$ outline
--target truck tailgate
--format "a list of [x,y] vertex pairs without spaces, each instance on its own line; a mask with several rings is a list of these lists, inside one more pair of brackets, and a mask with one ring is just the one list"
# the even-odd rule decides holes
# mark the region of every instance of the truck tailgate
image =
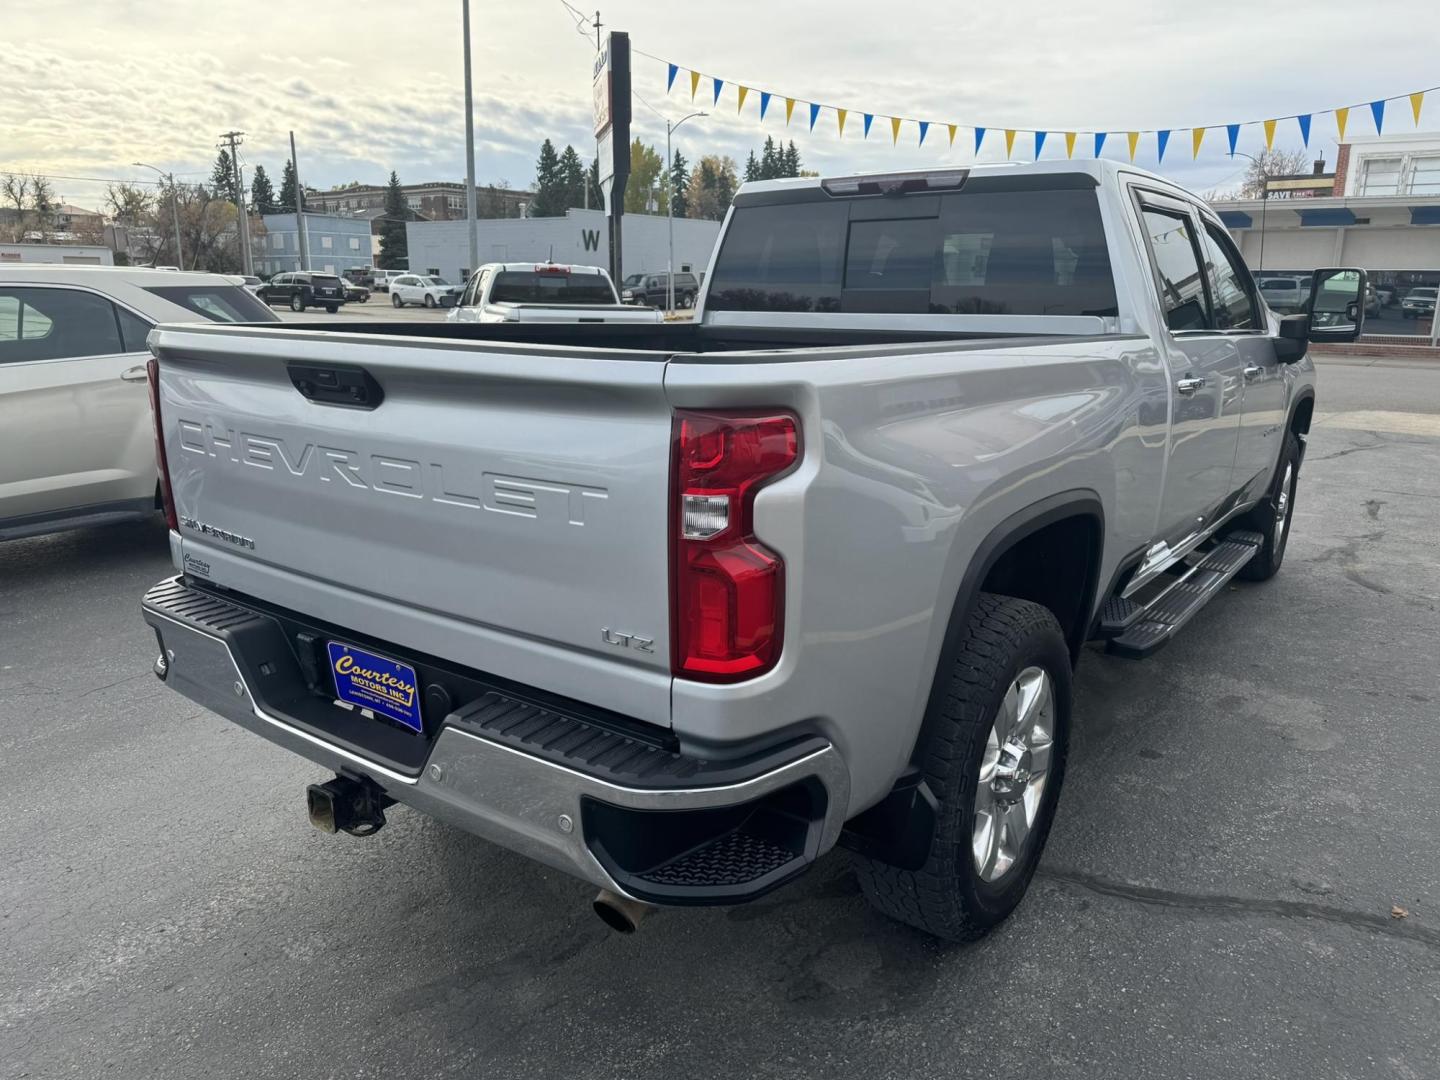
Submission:
[[[162,424],[186,570],[222,585],[377,638],[655,722],[669,724],[669,646],[667,522],[671,416],[663,391],[664,361],[653,354],[531,348],[305,331],[171,326],[159,328],[150,338],[159,361]],[[383,397],[362,407],[325,400],[366,375]]]

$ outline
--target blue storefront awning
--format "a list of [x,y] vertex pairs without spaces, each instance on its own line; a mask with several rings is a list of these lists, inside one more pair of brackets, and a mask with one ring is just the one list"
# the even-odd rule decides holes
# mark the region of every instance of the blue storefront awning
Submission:
[[1302,227],[1315,226],[1327,226],[1332,227],[1353,225],[1356,221],[1356,216],[1351,210],[1342,208],[1326,209],[1298,210]]
[[1411,225],[1440,225],[1440,206],[1410,206]]
[[1220,211],[1219,216],[1223,224],[1230,229],[1243,229],[1252,227],[1253,220],[1250,214],[1239,211]]

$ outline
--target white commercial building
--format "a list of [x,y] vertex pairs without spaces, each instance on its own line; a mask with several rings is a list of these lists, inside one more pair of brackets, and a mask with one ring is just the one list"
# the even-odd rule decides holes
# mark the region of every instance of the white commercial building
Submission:
[[[515,261],[553,262],[609,267],[608,219],[601,210],[571,209],[562,217],[511,219],[482,219],[477,221],[479,263]],[[457,284],[470,272],[468,220],[406,223],[410,270],[423,273],[435,273]],[[668,253],[666,217],[628,213],[622,217],[622,252],[625,274],[662,272],[666,269]],[[687,268],[697,272],[706,270],[722,223],[716,221],[675,218],[674,223],[674,264],[677,272]]]
[[0,262],[47,263],[89,265],[114,265],[114,255],[110,248],[102,245],[58,244],[41,244],[35,243],[15,244],[5,243],[0,245]]

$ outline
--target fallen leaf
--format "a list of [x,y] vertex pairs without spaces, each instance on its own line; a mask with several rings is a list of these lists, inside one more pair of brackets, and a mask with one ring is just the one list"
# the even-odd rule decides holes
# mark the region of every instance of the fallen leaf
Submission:
[[1409,913],[1407,909],[1399,905],[1393,905],[1390,911],[1391,917],[1395,919],[1403,919],[1408,917]]

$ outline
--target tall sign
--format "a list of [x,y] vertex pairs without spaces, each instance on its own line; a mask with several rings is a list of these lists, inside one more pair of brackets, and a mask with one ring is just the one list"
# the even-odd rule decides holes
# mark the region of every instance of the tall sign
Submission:
[[629,33],[612,31],[596,60],[592,85],[599,179],[609,221],[610,273],[617,285],[623,279],[621,234],[625,191],[630,166],[631,80]]

